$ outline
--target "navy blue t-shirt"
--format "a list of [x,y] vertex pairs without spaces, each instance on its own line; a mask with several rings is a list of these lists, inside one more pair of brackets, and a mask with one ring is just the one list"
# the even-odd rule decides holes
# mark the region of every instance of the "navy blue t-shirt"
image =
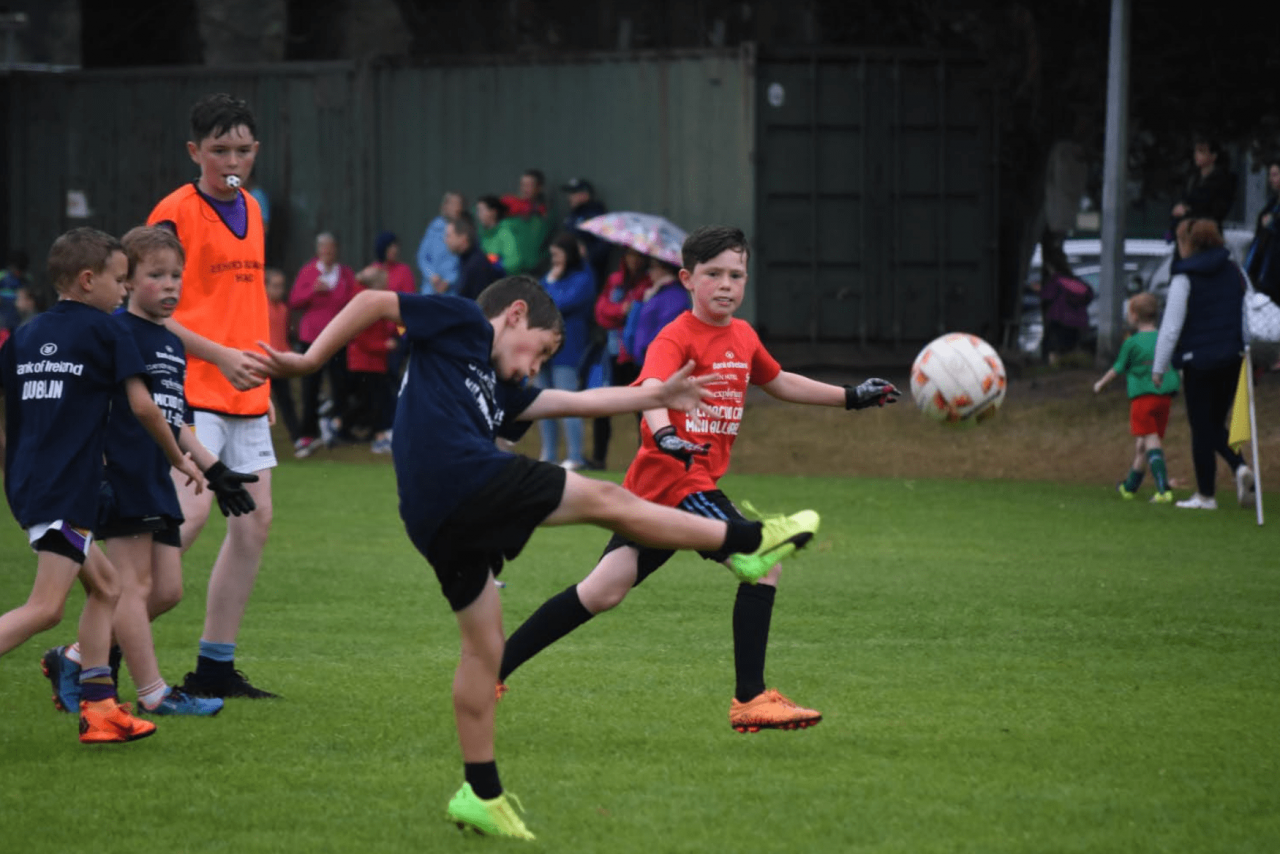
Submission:
[[[133,414],[121,385],[117,389],[108,423],[105,448],[106,466],[105,477],[114,495],[113,517],[129,519],[165,515],[179,522],[183,519],[167,456]],[[190,420],[184,393],[186,366],[185,351],[179,338],[164,326],[127,312],[113,316],[114,320],[135,343],[144,362],[153,399],[171,427],[176,441],[181,430]]]
[[399,304],[409,346],[407,365],[396,410],[393,438],[393,450],[402,518],[416,542],[429,543],[440,523],[466,498],[490,482],[515,456],[494,446],[495,436],[517,441],[531,425],[514,419],[533,402],[540,390],[498,380],[491,359],[493,327],[474,302],[457,296],[400,294]]
[[81,302],[62,300],[17,330],[0,350],[0,380],[5,396],[6,428],[6,459],[5,492],[14,516],[23,528],[61,519],[76,527],[91,529],[95,523],[103,471],[105,429],[112,398],[120,384],[130,376],[145,375],[145,365],[131,336],[108,314]]

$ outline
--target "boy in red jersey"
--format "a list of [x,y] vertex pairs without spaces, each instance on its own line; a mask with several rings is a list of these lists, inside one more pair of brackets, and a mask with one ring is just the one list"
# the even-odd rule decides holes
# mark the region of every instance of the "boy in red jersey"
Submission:
[[[701,227],[690,234],[682,246],[683,266],[678,276],[692,297],[692,308],[668,324],[649,347],[637,385],[654,384],[691,359],[697,363],[693,375],[720,374],[721,381],[707,387],[715,400],[712,416],[659,409],[645,411],[641,427],[641,447],[626,474],[624,487],[643,498],[715,519],[739,520],[744,517],[715,485],[728,467],[731,448],[739,429],[748,383],[757,384],[772,396],[785,401],[859,409],[894,402],[900,392],[883,379],[870,379],[855,388],[828,384],[784,371],[765,349],[750,324],[732,316],[742,301],[747,277],[748,243],[740,228]],[[508,638],[500,673],[500,684],[525,661],[601,612],[617,606],[627,593],[671,558],[673,551],[644,547],[615,534],[609,541],[598,564],[584,580],[548,600]],[[800,707],[764,683],[764,661],[780,565],[776,565],[757,583],[739,584],[733,617],[736,686],[730,709],[730,724],[740,732],[755,732],[763,728],[800,729],[820,722],[820,712]],[[706,559],[722,559],[722,554],[702,553]]]
[[[257,200],[241,187],[250,177],[258,149],[253,115],[245,102],[224,93],[202,97],[191,109],[191,136],[187,152],[200,171],[199,177],[162,199],[148,217],[148,224],[168,224],[176,233],[186,255],[181,302],[166,324],[181,340],[188,355],[186,393],[200,442],[232,471],[259,478],[246,486],[257,508],[252,513],[228,518],[226,536],[210,575],[206,613],[196,670],[189,674],[181,689],[194,697],[275,697],[249,683],[235,667],[236,638],[257,575],[272,519],[271,469],[277,464],[269,428],[270,388],[257,362],[245,353],[270,336],[264,276],[264,228]],[[181,538],[184,551],[196,539],[210,515],[211,493],[198,495],[178,484],[183,516]]]

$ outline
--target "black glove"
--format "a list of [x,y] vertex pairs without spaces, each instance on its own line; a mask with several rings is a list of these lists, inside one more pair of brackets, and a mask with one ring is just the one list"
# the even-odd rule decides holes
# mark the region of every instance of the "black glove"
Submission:
[[901,393],[895,386],[886,380],[878,378],[870,378],[855,387],[845,385],[845,410],[858,410],[874,406],[882,407],[887,404],[895,403]]
[[693,455],[706,455],[710,448],[710,443],[700,444],[690,442],[678,436],[673,426],[667,425],[654,433],[655,444],[660,451],[683,462],[687,471],[691,467]]
[[242,484],[257,482],[259,478],[253,474],[243,474],[230,470],[226,465],[219,461],[210,466],[204,473],[208,482],[208,487],[214,492],[220,509],[224,516],[238,516],[253,512],[257,505]]

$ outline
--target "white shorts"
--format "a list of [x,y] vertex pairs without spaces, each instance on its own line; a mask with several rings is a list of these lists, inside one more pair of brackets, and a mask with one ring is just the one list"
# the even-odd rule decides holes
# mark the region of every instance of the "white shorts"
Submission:
[[245,475],[275,467],[278,463],[274,450],[267,416],[247,417],[238,417],[197,410],[193,413],[197,439],[231,470]]
[[90,531],[73,527],[62,520],[57,520],[52,522],[35,524],[25,530],[32,546],[49,532],[54,531],[61,533],[64,539],[76,550],[87,556],[93,541],[93,535]]

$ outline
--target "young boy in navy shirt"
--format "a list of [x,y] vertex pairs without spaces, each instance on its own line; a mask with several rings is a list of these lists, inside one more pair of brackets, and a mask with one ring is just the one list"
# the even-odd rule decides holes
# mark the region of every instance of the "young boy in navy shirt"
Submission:
[[[121,590],[113,621],[116,636],[137,690],[140,710],[147,714],[213,716],[223,708],[223,699],[194,697],[167,683],[160,675],[149,622],[177,604],[181,597],[180,528],[183,516],[168,461],[127,407],[118,390],[107,425],[105,476],[95,533],[113,566],[121,573]],[[161,227],[145,226],[132,229],[121,239],[131,268],[126,286],[130,296],[128,311],[115,314],[114,319],[136,344],[146,367],[151,393],[181,450],[189,453],[206,478],[224,513],[252,512],[254,504],[242,484],[256,481],[256,476],[233,473],[199,442],[192,429],[182,429],[190,421],[184,393],[186,362],[181,340],[163,325],[179,302],[184,261],[182,246],[172,231]],[[47,650],[41,665],[53,686],[55,707],[69,711],[78,708],[80,660],[78,645]]]
[[563,321],[549,294],[530,276],[513,276],[492,284],[474,302],[451,296],[401,294],[368,290],[354,297],[303,354],[284,353],[265,346],[264,369],[279,377],[318,371],[339,348],[371,323],[389,319],[405,327],[409,350],[392,439],[402,521],[411,540],[434,569],[460,627],[462,651],[453,686],[453,702],[464,762],[465,783],[447,806],[448,819],[482,833],[534,839],[504,795],[493,754],[495,688],[503,647],[500,604],[494,580],[506,561],[516,558],[537,526],[590,522],[655,547],[720,551],[741,580],[753,581],[812,539],[820,520],[811,510],[762,522],[714,520],[644,501],[615,484],[582,477],[555,464],[535,461],[497,449],[494,437],[518,440],[533,419],[600,416],[659,407],[707,412],[705,387],[715,376],[692,379],[690,363],[662,383],[632,388],[612,387],[576,392],[538,389],[529,384],[563,341]]
[[0,385],[5,397],[5,493],[14,514],[38,556],[36,579],[28,602],[0,616],[0,656],[60,622],[68,591],[78,576],[89,594],[78,628],[84,666],[80,675],[80,741],[86,743],[126,742],[154,734],[155,724],[134,717],[118,704],[108,662],[113,613],[119,593],[118,573],[93,541],[103,467],[105,428],[115,389],[122,385],[129,407],[178,472],[202,488],[199,469],[180,450],[143,380],[146,370],[135,343],[109,315],[122,299],[129,265],[120,241],[93,228],[76,228],[57,239],[50,250],[47,268],[60,302],[16,332],[0,350]]

